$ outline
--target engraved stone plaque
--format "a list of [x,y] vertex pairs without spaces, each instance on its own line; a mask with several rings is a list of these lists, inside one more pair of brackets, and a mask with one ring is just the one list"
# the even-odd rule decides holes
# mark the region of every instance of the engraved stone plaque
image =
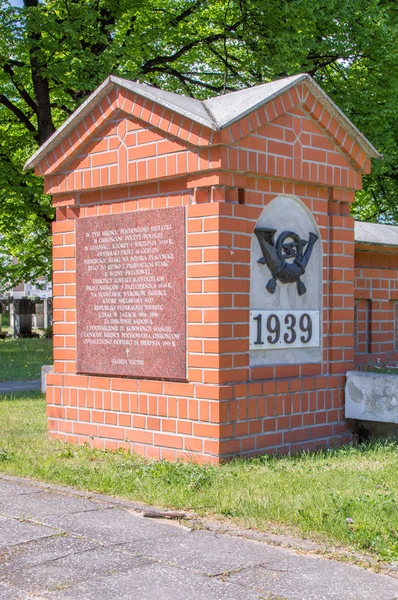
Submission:
[[76,222],[77,285],[77,369],[78,373],[139,377],[174,379],[186,379],[186,293],[185,212],[184,207],[85,218]]

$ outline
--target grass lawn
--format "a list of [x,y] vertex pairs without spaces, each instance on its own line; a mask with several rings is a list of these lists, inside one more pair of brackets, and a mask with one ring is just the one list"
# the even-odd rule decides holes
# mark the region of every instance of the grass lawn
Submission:
[[221,467],[201,466],[191,463],[150,462],[128,454],[96,451],[51,440],[46,437],[45,402],[42,395],[0,396],[0,472],[17,475],[119,496],[145,503],[194,511],[198,514],[230,519],[241,525],[267,531],[278,532],[278,528],[319,541],[341,544],[353,550],[365,551],[384,561],[398,560],[398,445],[392,442],[376,443],[355,448],[347,447],[330,452],[278,458],[266,457],[248,460],[237,460]]
[[0,380],[22,380],[39,379],[41,368],[44,364],[52,364],[52,339],[17,339],[9,338],[5,340],[0,340]]

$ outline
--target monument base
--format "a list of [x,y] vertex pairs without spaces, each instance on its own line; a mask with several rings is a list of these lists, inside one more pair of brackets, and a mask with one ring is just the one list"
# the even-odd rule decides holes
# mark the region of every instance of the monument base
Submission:
[[271,380],[222,386],[148,380],[136,380],[56,374],[47,374],[48,427],[51,436],[67,442],[89,445],[94,448],[114,450],[123,449],[150,458],[218,463],[237,455],[254,456],[267,452],[283,454],[340,445],[351,441],[351,435],[344,422],[344,397],[343,388],[344,376],[332,376]]

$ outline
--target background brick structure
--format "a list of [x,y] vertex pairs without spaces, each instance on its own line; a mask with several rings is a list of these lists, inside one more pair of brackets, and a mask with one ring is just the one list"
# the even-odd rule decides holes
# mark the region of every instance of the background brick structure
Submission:
[[[344,420],[344,387],[346,371],[354,367],[354,224],[349,214],[355,191],[361,187],[361,175],[371,168],[364,140],[321,93],[307,75],[292,82],[226,127],[217,129],[194,121],[183,113],[141,95],[139,85],[135,92],[113,78],[88,104],[90,110],[79,110],[35,157],[36,173],[44,175],[46,192],[52,194],[58,217],[54,225],[54,373],[47,379],[48,424],[51,435],[66,441],[112,449],[122,448],[151,457],[170,459],[180,458],[214,462],[239,454],[251,455],[268,451],[287,452],[347,441],[349,436]],[[186,206],[187,230],[187,381],[179,382],[76,374],[76,282],[75,237],[76,220],[92,216],[182,206]],[[250,243],[256,221],[264,207],[278,195],[294,195],[304,202],[315,218],[320,231],[323,255],[322,363],[250,368],[249,358]],[[371,283],[372,310],[384,310],[383,302],[389,302],[389,319],[396,290],[392,263],[381,281],[378,255],[357,253],[357,299],[366,301],[369,280],[387,282],[388,290]],[[372,328],[372,344],[382,356],[393,351],[380,318],[380,331]],[[358,341],[363,334],[359,324]]]
[[362,369],[369,365],[385,364],[398,365],[398,255],[396,246],[384,246],[361,242],[356,245],[355,258],[355,293],[356,315],[355,358],[356,368]]

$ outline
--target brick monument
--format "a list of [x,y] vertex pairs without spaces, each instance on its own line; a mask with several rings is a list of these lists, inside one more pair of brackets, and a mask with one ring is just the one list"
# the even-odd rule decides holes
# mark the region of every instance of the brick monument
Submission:
[[48,428],[53,437],[99,448],[123,448],[149,457],[217,462],[237,454],[253,455],[269,451],[286,452],[343,442],[350,438],[344,419],[344,374],[354,366],[354,221],[350,216],[350,205],[377,152],[308,75],[304,74],[204,101],[200,101],[110,76],[25,165],[45,177],[45,192],[52,195],[57,217],[54,227],[54,373],[47,376]]

